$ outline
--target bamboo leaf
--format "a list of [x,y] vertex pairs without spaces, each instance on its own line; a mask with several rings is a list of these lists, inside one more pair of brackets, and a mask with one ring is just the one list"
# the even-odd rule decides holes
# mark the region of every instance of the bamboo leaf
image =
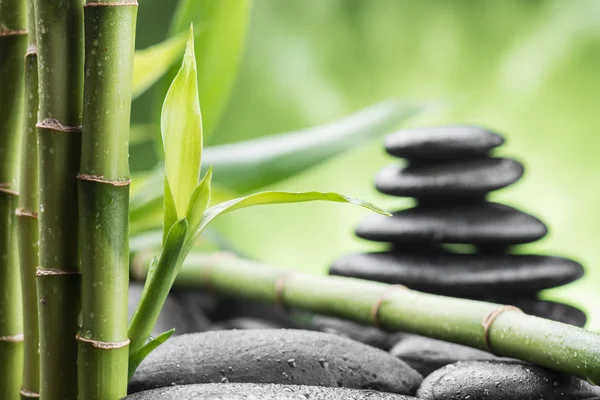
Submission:
[[168,234],[171,228],[178,219],[177,214],[176,208],[168,180],[165,178],[164,191],[164,200],[163,229],[163,246],[167,239]]
[[390,215],[390,214],[376,206],[363,200],[345,196],[334,192],[293,192],[270,191],[252,194],[248,196],[235,199],[210,207],[204,213],[200,222],[197,227],[190,227],[190,231],[184,247],[183,257],[185,257],[194,243],[209,223],[217,217],[235,210],[261,205],[274,204],[283,204],[314,201],[327,201],[354,204],[368,209],[374,212],[385,215]]
[[335,156],[357,148],[388,133],[403,121],[423,110],[424,106],[391,101],[382,102],[347,116],[331,123],[314,128],[268,136],[252,140],[207,148],[204,154],[203,162],[213,165],[215,172],[214,179],[232,189],[242,193],[247,193],[296,175],[328,160]]
[[[207,136],[211,134],[224,110],[226,104],[239,68],[244,46],[246,33],[250,15],[252,0],[180,0],[172,20],[170,34],[174,35],[185,31],[191,22],[206,29],[195,43],[198,67],[198,86],[200,90],[200,101],[203,107],[204,131]],[[158,92],[159,97],[165,94]]]
[[190,28],[184,59],[181,68],[173,81],[164,101],[161,119],[161,128],[165,158],[166,180],[170,186],[177,217],[182,217],[187,210],[190,198],[197,185],[199,176],[202,147],[202,121],[198,96],[193,30]]
[[185,34],[179,34],[165,41],[142,50],[135,51],[134,62],[132,96],[134,99],[143,93],[164,75],[180,56],[185,47],[186,39]]
[[[275,135],[228,145],[209,147],[204,149],[202,162],[206,165],[212,164],[214,168],[213,182],[217,182],[231,191],[241,193],[246,193],[251,190],[258,190],[268,184],[272,184],[303,172],[349,150],[354,149],[380,137],[394,129],[398,124],[426,108],[422,106],[405,104],[391,100],[379,103],[326,125],[305,130]],[[130,204],[132,229],[148,220],[147,215],[152,214],[152,209],[160,211],[164,168],[160,164],[148,177],[133,190]]]
[[175,331],[174,327],[172,330],[164,332],[155,338],[153,338],[140,349],[129,356],[128,373],[129,380],[133,375],[138,366],[140,365],[144,358],[145,358],[154,350],[169,339]]
[[203,214],[209,204],[211,196],[211,189],[212,167],[211,165],[205,175],[205,176],[194,192],[190,201],[186,216],[190,228],[187,233],[194,231],[196,227],[200,224]]

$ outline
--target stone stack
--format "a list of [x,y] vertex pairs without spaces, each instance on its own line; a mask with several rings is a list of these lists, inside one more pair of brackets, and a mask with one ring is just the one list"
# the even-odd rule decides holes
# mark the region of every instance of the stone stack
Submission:
[[[580,278],[584,272],[582,266],[573,260],[547,255],[512,254],[513,246],[537,241],[547,234],[547,228],[539,219],[509,206],[489,201],[486,196],[491,192],[511,185],[522,177],[524,170],[522,164],[513,159],[489,156],[490,151],[504,144],[504,139],[497,134],[481,128],[469,126],[449,126],[403,130],[387,136],[385,143],[386,151],[393,156],[407,159],[405,165],[394,164],[383,169],[374,180],[379,191],[393,196],[414,198],[417,203],[414,207],[393,212],[393,217],[371,215],[358,226],[356,232],[359,237],[372,241],[390,243],[389,249],[381,252],[347,255],[335,261],[329,274],[346,276],[404,285],[416,290],[455,297],[476,299],[514,305],[531,314],[580,326],[586,322],[585,314],[572,306],[538,299],[538,293],[542,290],[564,285]],[[543,199],[530,199],[532,204]]]

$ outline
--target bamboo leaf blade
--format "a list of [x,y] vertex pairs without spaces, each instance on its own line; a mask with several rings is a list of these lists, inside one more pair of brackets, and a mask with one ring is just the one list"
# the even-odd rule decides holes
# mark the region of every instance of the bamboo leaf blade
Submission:
[[129,359],[128,376],[130,379],[137,368],[141,363],[145,357],[158,347],[169,339],[175,331],[174,327],[172,330],[164,332],[158,336],[152,339],[141,348],[137,351],[131,354]]
[[[185,216],[190,198],[198,183],[202,148],[202,120],[198,95],[196,64],[194,52],[194,39],[191,27],[181,68],[173,81],[165,98],[162,111],[161,122],[161,128],[165,160],[166,181],[168,181],[178,218]],[[167,231],[171,226],[166,226]]]
[[185,34],[180,34],[155,45],[135,52],[134,61],[132,95],[134,99],[142,94],[163,76],[177,60],[185,48],[186,38]]
[[[294,176],[323,163],[330,159],[381,137],[403,121],[422,111],[425,107],[417,105],[406,105],[397,101],[391,100],[376,104],[328,124],[300,131],[279,134],[232,144],[205,148],[202,155],[203,168],[212,165],[214,170],[213,181],[236,193],[246,193]],[[154,210],[160,210],[165,165],[161,164],[146,176],[143,182],[133,188],[131,208],[132,216],[132,225],[142,224],[146,217]]]
[[267,192],[261,192],[224,202],[209,208],[204,212],[202,218],[196,226],[190,226],[191,233],[187,237],[185,249],[188,251],[209,223],[219,216],[236,210],[255,206],[273,204],[284,204],[317,201],[324,201],[353,204],[383,215],[390,215],[389,213],[370,203],[363,200],[350,197],[333,192],[295,192],[269,191]]
[[204,177],[194,192],[191,198],[186,215],[189,225],[193,229],[200,224],[204,212],[210,203],[211,195],[212,166],[210,166]]
[[[170,34],[174,35],[184,31],[188,28],[190,23],[203,27],[203,33],[195,43],[195,51],[198,67],[197,73],[201,104],[203,109],[204,131],[207,138],[213,133],[223,113],[237,75],[244,49],[247,27],[249,23],[252,0],[183,0],[178,3],[171,25]],[[167,76],[165,81],[170,81],[175,74],[175,70]],[[158,99],[162,100],[165,92],[158,91]]]
[[212,164],[215,170],[215,180],[240,193],[246,193],[270,185],[301,173],[327,161],[336,156],[358,148],[374,140],[381,138],[395,128],[402,122],[424,110],[426,106],[415,104],[405,104],[399,101],[389,100],[368,107],[328,124],[298,131],[283,133],[231,144],[209,147],[205,150],[203,163]]

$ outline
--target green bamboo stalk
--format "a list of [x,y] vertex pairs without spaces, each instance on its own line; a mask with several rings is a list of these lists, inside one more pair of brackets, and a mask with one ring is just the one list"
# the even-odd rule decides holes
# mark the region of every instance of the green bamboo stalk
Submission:
[[24,69],[23,56],[27,47],[27,38],[25,4],[24,0],[0,0],[0,372],[0,398],[10,400],[19,398],[23,360],[23,327],[21,301],[21,290],[17,254],[15,209],[17,205],[18,161],[21,120]]
[[137,3],[133,0],[88,0],[84,6],[85,24],[85,68],[82,155],[79,179],[81,256],[82,260],[82,328],[79,335],[79,398],[87,400],[96,399],[119,399],[127,395],[129,344],[128,335],[129,227],[129,181],[128,148]]
[[[279,269],[221,253],[216,255],[190,254],[175,281],[175,285],[207,289],[222,295],[235,296],[347,319],[366,324],[374,324],[390,331],[400,330],[491,351],[497,355],[525,360],[554,370],[585,379],[594,384],[600,384],[600,334],[569,325],[524,314],[492,303],[454,298],[422,293],[402,287],[351,278],[303,274]],[[135,277],[143,279],[146,274],[146,262],[135,263],[132,268]]]
[[36,13],[36,37],[38,49],[39,82],[38,147],[40,198],[40,265],[37,271],[37,283],[40,337],[40,397],[46,400],[77,400],[77,346],[78,318],[80,310],[80,294],[77,181],[76,176],[79,169],[81,146],[81,122],[83,82],[83,10],[81,0],[64,0],[58,1],[34,0]]
[[23,132],[21,148],[21,162],[19,206],[16,212],[18,222],[22,296],[24,340],[24,361],[21,394],[22,399],[34,398],[39,397],[39,335],[36,278],[36,269],[39,264],[38,231],[38,165],[37,136],[36,127],[38,107],[38,87],[37,52],[35,30],[35,13],[33,1],[27,0],[28,47],[25,56],[25,97],[23,119]]

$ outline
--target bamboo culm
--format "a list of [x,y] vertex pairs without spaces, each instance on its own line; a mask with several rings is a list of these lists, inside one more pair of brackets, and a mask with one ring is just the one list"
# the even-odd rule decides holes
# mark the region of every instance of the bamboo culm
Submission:
[[39,83],[39,107],[37,129],[38,139],[39,197],[39,243],[40,264],[36,273],[36,281],[38,297],[40,341],[40,397],[45,400],[77,400],[77,343],[76,338],[80,308],[80,286],[78,224],[77,174],[79,169],[81,146],[81,125],[83,82],[83,8],[80,0],[65,0],[57,1],[35,0],[36,18],[36,39],[38,51]]
[[[492,303],[454,298],[422,293],[403,287],[345,277],[311,275],[284,270],[241,259],[231,254],[220,253],[213,255],[190,254],[184,263],[174,285],[201,288],[221,295],[246,298],[311,312],[343,318],[365,324],[373,324],[386,330],[409,332],[490,351],[500,356],[516,358],[534,363],[553,370],[580,377],[594,384],[600,384],[600,334],[569,325],[528,315],[512,308]],[[132,268],[136,279],[143,279],[146,275],[148,263],[144,256],[139,256]]]
[[85,47],[85,63],[82,155],[79,176],[79,197],[82,287],[82,327],[78,336],[79,346],[78,367],[79,371],[79,398],[88,400],[97,399],[119,399],[127,395],[129,340],[127,335],[128,319],[129,245],[129,190],[128,141],[137,3],[131,0],[109,1],[91,0],[84,5]]
[[27,47],[26,9],[24,0],[0,0],[0,217],[0,398],[10,400],[19,399],[23,359],[23,329],[20,278],[18,259],[16,222],[15,211],[18,199],[18,161],[21,124],[24,66],[23,57]]
[[39,338],[36,281],[36,269],[39,264],[38,245],[38,181],[37,138],[36,126],[38,107],[38,85],[37,52],[35,30],[35,14],[33,0],[27,0],[28,47],[25,56],[25,95],[21,149],[21,162],[19,208],[15,211],[18,220],[19,242],[19,253],[21,276],[24,340],[24,359],[21,392],[22,399],[34,398],[39,397]]

